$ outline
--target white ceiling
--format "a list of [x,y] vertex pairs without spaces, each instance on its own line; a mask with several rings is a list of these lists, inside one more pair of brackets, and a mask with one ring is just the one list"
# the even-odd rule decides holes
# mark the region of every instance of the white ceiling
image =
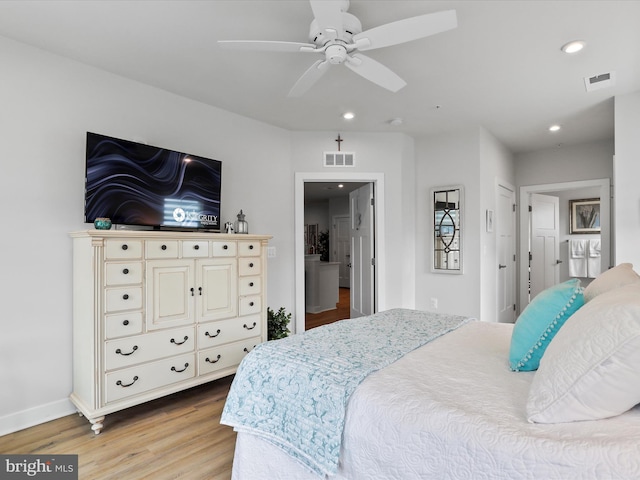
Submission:
[[[346,140],[350,131],[403,132],[416,137],[483,125],[515,153],[543,148],[613,138],[613,97],[640,90],[640,1],[513,1],[448,1],[352,0],[349,12],[359,18],[365,30],[395,20],[448,9],[457,10],[458,28],[406,44],[366,52],[401,76],[409,84],[397,93],[390,93],[341,66],[335,66],[301,98],[287,98],[288,91],[302,73],[317,59],[314,55],[298,53],[244,52],[220,49],[217,39],[276,40],[306,42],[313,13],[307,0],[157,1],[18,1],[0,0],[0,35],[20,41],[171,92],[288,129],[340,132]],[[583,78],[615,70],[616,86],[591,92],[585,90]],[[570,57],[559,50],[564,43],[578,38],[587,41],[587,49]],[[563,125],[561,132],[551,135],[546,128],[554,122]],[[349,123],[340,115],[350,109],[358,116]],[[388,123],[394,117],[404,118],[400,127]]]

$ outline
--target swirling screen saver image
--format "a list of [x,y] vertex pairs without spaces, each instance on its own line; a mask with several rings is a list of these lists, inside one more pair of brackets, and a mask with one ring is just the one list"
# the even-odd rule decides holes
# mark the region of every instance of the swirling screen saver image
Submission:
[[219,229],[221,182],[221,165],[220,161],[87,132],[86,154],[85,222],[90,223],[100,217],[109,217],[113,224],[168,227]]

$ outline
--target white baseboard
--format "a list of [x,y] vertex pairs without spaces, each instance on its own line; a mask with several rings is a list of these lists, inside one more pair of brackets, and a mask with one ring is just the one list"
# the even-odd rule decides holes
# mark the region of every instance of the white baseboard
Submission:
[[60,418],[78,412],[75,407],[67,398],[54,402],[24,410],[8,415],[0,417],[0,436],[4,435]]

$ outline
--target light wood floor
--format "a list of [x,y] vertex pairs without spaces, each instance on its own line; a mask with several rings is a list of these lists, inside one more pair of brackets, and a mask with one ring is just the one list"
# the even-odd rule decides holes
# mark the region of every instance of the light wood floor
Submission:
[[84,417],[74,414],[40,425],[0,437],[0,454],[78,454],[79,480],[133,480],[150,479],[227,480],[231,478],[231,471],[236,435],[232,428],[219,424],[221,412],[232,380],[232,376],[106,416],[104,430],[97,436],[90,429],[90,424]]
[[[106,416],[103,432],[95,436],[87,419],[75,414],[0,437],[0,454],[78,454],[79,480],[140,480],[144,479],[230,480],[236,435],[232,428],[218,423],[233,376],[225,378]],[[340,288],[338,309],[316,314],[306,314],[306,329],[349,318],[349,288]]]
[[305,316],[305,328],[306,330],[334,322],[338,320],[350,318],[350,288],[339,288],[339,301],[336,309],[314,314],[307,313]]

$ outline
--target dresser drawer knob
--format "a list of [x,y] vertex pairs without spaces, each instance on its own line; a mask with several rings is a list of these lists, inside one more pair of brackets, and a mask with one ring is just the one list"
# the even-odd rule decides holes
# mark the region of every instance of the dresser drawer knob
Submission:
[[128,321],[130,320],[125,320],[121,323],[125,326],[128,326],[130,322]]
[[250,303],[249,301],[249,306],[252,307],[254,306],[254,302],[252,300]]
[[137,344],[132,347],[132,351],[128,353],[122,352],[123,351],[119,348],[114,352],[117,354],[119,354],[124,356],[128,356],[133,354],[138,348]]
[[216,333],[212,335],[208,332],[209,331],[205,332],[205,336],[209,337],[210,338],[214,338],[218,336],[221,332],[221,330],[219,329],[217,329]]
[[257,325],[257,323],[255,322],[252,323],[254,324],[250,327],[247,326],[247,324],[244,324],[243,327],[244,328],[248,330],[250,330],[254,329]]
[[199,295],[202,296],[203,289],[201,288],[203,287],[198,287]]
[[221,358],[221,356],[222,355],[218,354],[216,359],[214,360],[212,360],[208,357],[204,360],[208,363],[214,364],[218,362]]
[[254,263],[249,263],[249,267],[252,268],[254,267]]
[[125,294],[122,296],[123,300],[127,300],[129,299],[129,295],[127,294]]
[[167,246],[163,244],[161,247],[161,250],[167,250]]
[[129,274],[129,270],[128,268],[124,268],[122,272],[125,275]]
[[254,285],[254,282],[250,282],[249,285],[251,287],[255,286]]
[[127,244],[123,244],[121,248],[123,249],[121,250],[128,250],[128,246]]
[[249,245],[249,250],[253,250],[254,246],[255,245]]
[[132,386],[138,379],[139,378],[138,376],[134,376],[132,382],[128,384],[123,384],[121,380],[116,381],[116,385],[121,386],[124,388]]
[[226,243],[223,247],[224,250],[227,250],[229,248],[227,244]]
[[170,341],[170,343],[172,343],[176,345],[181,345],[185,343],[188,339],[188,336],[184,336],[184,337],[183,341],[179,342],[177,342],[173,337]]
[[197,244],[192,247],[196,250],[199,250],[200,246]]
[[183,372],[188,368],[189,364],[190,363],[185,363],[184,366],[185,367],[181,370],[176,369],[176,367],[174,366],[171,367],[171,371],[173,371],[177,373],[179,373]]

